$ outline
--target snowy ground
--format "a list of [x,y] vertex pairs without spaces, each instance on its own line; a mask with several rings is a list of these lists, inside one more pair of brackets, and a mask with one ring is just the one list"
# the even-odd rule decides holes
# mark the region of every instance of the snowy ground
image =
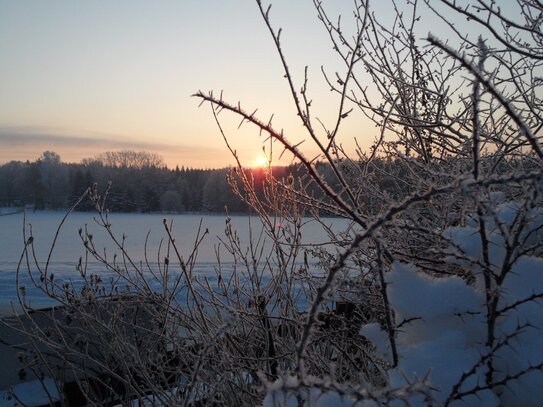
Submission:
[[[22,213],[14,213],[0,217],[0,316],[11,314],[18,311],[18,306],[16,285],[25,287],[25,302],[35,308],[43,308],[56,305],[53,301],[36,288],[32,282],[32,275],[26,272],[26,259],[21,256],[24,246],[23,229],[27,238],[32,230],[35,252],[41,268],[43,267],[50,251],[57,228],[64,216],[62,212],[45,211],[26,214],[26,225]],[[163,218],[173,221],[173,228],[176,242],[183,255],[188,257],[201,223],[201,231],[209,229],[209,234],[198,250],[198,261],[194,271],[195,276],[206,276],[212,286],[217,278],[215,273],[218,236],[224,237],[225,216],[113,214],[110,218],[114,232],[118,237],[127,236],[126,247],[128,252],[136,262],[144,261],[145,238],[148,232],[147,250],[150,262],[156,264],[159,258],[164,258],[157,255],[161,242],[165,238]],[[111,257],[114,253],[112,242],[94,220],[94,214],[84,213],[73,213],[62,227],[51,257],[48,273],[54,273],[56,283],[69,282],[76,287],[83,285],[76,268],[79,258],[86,253],[77,230],[87,227],[93,234],[96,246],[107,250]],[[46,393],[40,383],[36,381],[16,384],[12,389],[17,398],[26,405],[40,405],[47,404]],[[258,219],[250,219],[245,216],[233,216],[232,223],[237,230],[242,245],[248,245],[250,237],[248,229],[252,228],[253,236],[257,236],[261,226]],[[327,237],[317,223],[308,223],[303,227],[308,243],[321,243],[326,241]],[[102,263],[89,260],[87,274],[100,274],[104,280],[113,275],[105,272]],[[5,389],[0,394],[0,407],[18,405]],[[345,228],[346,222],[331,218],[327,224],[340,228]],[[224,270],[229,270],[229,259],[224,252],[221,264]],[[47,390],[54,390],[54,386],[46,380]],[[22,259],[21,273],[17,274],[17,268]],[[157,292],[162,288],[157,283]]]
[[[496,334],[503,338],[514,337],[514,341],[505,341],[506,346],[495,348],[497,380],[503,379],[504,375],[520,375],[518,379],[495,391],[479,387],[486,374],[485,357],[491,351],[485,347],[486,324],[484,318],[484,294],[481,270],[473,269],[477,284],[469,285],[458,277],[436,279],[420,272],[415,265],[396,263],[387,277],[391,304],[398,320],[412,320],[398,333],[397,342],[400,358],[398,367],[388,371],[390,386],[400,388],[420,378],[426,378],[438,403],[444,402],[448,394],[466,394],[451,405],[474,406],[538,406],[543,396],[543,374],[537,366],[543,366],[543,338],[540,333],[543,328],[543,321],[540,300],[543,296],[543,259],[527,255],[522,257],[514,264],[510,274],[501,287],[500,309],[507,310],[497,321]],[[0,281],[0,301],[6,304],[14,298],[15,269],[21,249],[22,215],[0,217],[2,234],[0,244]],[[136,260],[143,259],[143,242],[146,231],[152,230],[149,251],[156,254],[161,235],[162,215],[117,215],[112,219],[115,229],[129,236],[128,249]],[[76,230],[85,223],[92,224],[92,215],[75,213],[61,235],[52,267],[59,279],[74,279],[74,264],[83,251]],[[223,217],[203,217],[203,227],[210,229],[211,238],[200,248],[200,264],[194,273],[213,277],[215,236],[222,235]],[[30,220],[33,224],[37,243],[44,244],[37,247],[40,260],[45,256],[61,214],[52,212],[33,214]],[[295,378],[284,378],[271,385],[264,405],[269,407],[295,405],[298,385]],[[481,246],[475,224],[464,228],[453,228],[444,232],[472,259],[481,258]],[[174,219],[177,241],[182,249],[191,247],[200,218],[195,216],[179,217]],[[353,401],[334,391],[323,393],[315,387],[304,396],[314,400],[313,406],[351,406]],[[492,267],[498,267],[503,258],[504,241],[497,228],[488,220]],[[364,326],[360,333],[372,341],[385,359],[390,352],[386,337],[377,324]],[[526,244],[542,244],[543,211],[535,211],[530,225],[526,230]],[[498,216],[505,226],[514,217],[515,209],[512,205],[503,207]],[[311,243],[327,240],[320,231],[309,224],[305,234],[312,239]],[[239,227],[242,243],[248,243],[247,218],[234,219]],[[423,399],[407,396],[407,401],[413,405],[423,405]],[[29,291],[28,298],[36,304],[45,299]],[[372,400],[359,404],[367,407],[376,405]],[[100,265],[92,262],[91,269],[100,271]],[[109,247],[101,237],[97,235],[97,242]],[[538,301],[523,301],[536,295]],[[521,324],[526,324],[526,328],[518,329]],[[14,218],[12,223],[3,221]]]
[[[522,228],[514,231],[518,234],[518,244],[512,245],[504,239],[512,235],[507,230],[518,218],[518,206],[512,202],[499,207],[495,215],[486,217],[490,274],[503,278],[498,289],[485,291],[484,271],[477,260],[482,258],[483,249],[478,224],[474,221],[465,227],[451,228],[443,232],[455,244],[448,248],[448,261],[452,264],[460,264],[471,271],[476,278],[473,285],[459,277],[435,278],[423,272],[415,265],[396,262],[387,276],[389,299],[397,321],[409,321],[397,331],[395,338],[399,359],[398,365],[387,372],[390,389],[397,389],[398,395],[390,406],[411,406],[448,405],[456,407],[540,407],[543,399],[543,307],[543,259],[529,251],[530,247],[541,247],[543,240],[543,209],[535,208],[529,212]],[[264,407],[285,407],[296,406],[300,397],[307,402],[303,405],[314,407],[376,407],[387,403],[391,400],[378,391],[368,397],[371,388],[362,386],[359,394],[361,401],[334,390],[330,382],[309,378],[302,385],[296,376],[279,379],[269,386]],[[383,358],[391,360],[390,341],[378,323],[362,326],[360,333],[372,342]],[[495,339],[491,348],[486,345],[488,329],[485,297],[487,292],[498,297],[493,334]],[[493,383],[486,385],[490,358],[492,361]],[[425,394],[413,391],[414,382]],[[431,394],[432,404],[425,399],[426,394]],[[307,386],[314,379],[315,386]]]
[[[208,229],[209,233],[199,248],[195,273],[202,276],[206,275],[212,281],[215,277],[214,268],[217,263],[216,256],[216,247],[220,248],[222,264],[226,269],[231,261],[223,247],[217,246],[219,242],[218,237],[224,237],[225,216],[215,215],[172,215],[150,214],[112,214],[109,219],[115,234],[121,239],[123,234],[127,237],[125,247],[135,262],[145,261],[145,240],[148,232],[147,250],[149,261],[156,264],[158,260],[158,250],[166,236],[164,231],[163,218],[173,222],[173,232],[177,245],[183,256],[187,258],[193,246],[201,221],[201,231]],[[78,285],[78,276],[75,267],[80,257],[86,254],[78,233],[78,229],[87,227],[93,234],[93,239],[98,249],[106,249],[111,259],[115,252],[113,242],[95,222],[93,213],[76,213],[70,215],[61,230],[55,247],[52,253],[49,272],[54,273],[57,280],[71,281]],[[15,288],[17,266],[24,248],[23,227],[23,213],[0,217],[0,315],[12,312],[12,304],[17,304],[17,294]],[[48,257],[56,231],[65,213],[56,211],[27,212],[25,231],[27,238],[31,230],[34,237],[34,247],[37,258],[42,266]],[[248,245],[250,239],[249,228],[253,230],[253,236],[257,236],[261,228],[259,219],[244,216],[232,216],[232,223],[237,231],[242,245]],[[36,308],[54,305],[51,300],[34,288],[28,273],[20,273],[20,284],[26,287],[26,299]],[[325,242],[327,238],[320,225],[307,219],[308,223],[303,226],[303,234],[308,244]],[[338,230],[346,229],[347,223],[342,219],[327,219],[326,223]],[[89,261],[89,273],[102,273],[106,279],[102,265],[96,262]]]
[[10,391],[6,390],[0,390],[0,407],[4,407],[27,406],[27,407],[48,405],[52,401],[56,401],[60,400],[55,384],[51,378],[46,377],[43,381],[35,380],[21,383],[13,386]]
[[16,214],[21,212],[22,210],[22,208],[12,207],[0,207],[0,216],[3,216]]

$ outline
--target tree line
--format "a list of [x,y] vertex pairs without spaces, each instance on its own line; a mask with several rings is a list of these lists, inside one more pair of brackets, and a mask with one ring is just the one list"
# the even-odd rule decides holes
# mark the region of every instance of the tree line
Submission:
[[[186,168],[177,166],[173,169],[167,167],[160,156],[153,153],[126,150],[102,153],[93,158],[84,159],[79,163],[64,163],[56,152],[46,151],[35,161],[11,161],[0,166],[0,207],[30,207],[36,210],[60,210],[67,209],[74,205],[87,189],[96,185],[101,195],[106,196],[106,207],[109,211],[149,213],[154,212],[177,213],[191,212],[214,213],[246,213],[252,210],[246,188],[233,188],[232,183],[241,185],[239,168],[205,169]],[[393,198],[398,199],[409,194],[408,180],[410,176],[403,161],[382,157],[373,159],[373,170],[361,172],[362,162],[342,161],[337,164],[344,173],[344,182],[360,189],[360,201],[369,212],[378,213],[384,201]],[[250,193],[260,200],[268,193],[272,178],[274,183],[289,183],[294,188],[304,188],[305,197],[299,199],[313,201],[317,212],[341,216],[341,214],[330,210],[330,199],[322,193],[304,167],[299,165],[274,166],[271,173],[265,168],[244,168],[244,178],[254,184]],[[328,185],[342,190],[329,163],[319,162],[315,166],[317,172]],[[531,167],[525,157],[505,161],[495,169],[497,173],[505,173],[516,167]],[[92,199],[84,199],[77,205],[77,210],[84,211],[96,210]],[[383,193],[380,199],[364,186],[369,182]],[[339,195],[348,198],[345,191]]]
[[[46,151],[34,161],[11,161],[0,166],[0,207],[30,207],[36,210],[64,210],[72,207],[87,190],[95,185],[102,196],[106,196],[106,207],[112,212],[135,212],[144,213],[155,212],[178,213],[188,212],[223,213],[227,210],[232,213],[246,213],[251,209],[242,197],[243,191],[236,193],[230,184],[234,181],[236,172],[232,168],[212,169],[199,169],[182,167],[168,168],[159,155],[152,153],[126,150],[102,153],[92,158],[83,159],[80,163],[64,163],[56,152]],[[265,180],[268,169],[260,168],[246,168],[246,175],[252,179],[258,197],[263,197]],[[285,167],[273,167],[273,176],[279,178],[284,178],[301,173],[295,165]],[[91,199],[83,199],[77,206],[78,211],[95,211],[95,206]]]
[[[173,169],[166,167],[160,157],[152,153],[128,151],[102,153],[94,158],[84,160],[80,163],[64,163],[56,152],[47,151],[34,161],[12,161],[0,166],[0,206],[9,207],[31,206],[36,210],[60,210],[69,208],[83,195],[88,188],[96,184],[103,195],[107,192],[107,206],[109,210],[123,212],[224,212],[226,207],[233,212],[244,212],[248,209],[244,204],[231,190],[227,181],[228,169],[195,169],[182,167]],[[94,210],[91,200],[84,199],[78,206],[78,210]]]

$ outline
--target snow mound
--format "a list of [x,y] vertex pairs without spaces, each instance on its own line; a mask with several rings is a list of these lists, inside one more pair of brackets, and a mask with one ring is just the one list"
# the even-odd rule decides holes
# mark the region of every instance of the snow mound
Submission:
[[[416,265],[396,262],[387,276],[389,298],[397,327],[396,344],[399,357],[399,365],[388,371],[388,389],[408,389],[413,383],[423,382],[431,388],[424,398],[419,392],[406,393],[404,400],[397,399],[385,404],[393,406],[399,405],[426,406],[431,398],[433,405],[464,406],[540,406],[543,398],[543,334],[543,260],[540,256],[543,239],[543,213],[541,209],[525,210],[515,203],[505,203],[498,208],[493,216],[485,218],[489,265],[485,268],[482,238],[477,220],[472,219],[466,227],[446,229],[444,236],[451,240],[451,247],[442,254],[451,265],[466,267],[474,278],[469,282],[457,276],[436,278],[420,271]],[[372,401],[356,402],[330,387],[326,388],[315,382],[303,399],[306,406],[364,406],[377,405]],[[359,333],[374,344],[376,353],[382,355],[384,360],[391,361],[389,340],[378,323],[363,325]],[[269,390],[263,406],[296,406],[301,392],[292,386],[280,386]]]

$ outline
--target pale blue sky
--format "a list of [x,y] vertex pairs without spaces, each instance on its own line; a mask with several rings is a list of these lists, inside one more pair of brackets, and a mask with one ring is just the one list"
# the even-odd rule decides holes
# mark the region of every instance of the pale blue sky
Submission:
[[[265,120],[274,112],[276,127],[284,127],[292,140],[302,139],[301,127],[293,111],[286,81],[272,42],[254,0],[104,0],[82,1],[60,0],[37,1],[23,0],[0,0],[0,161],[35,159],[46,149],[57,151],[65,161],[77,161],[104,151],[124,148],[145,149],[159,153],[170,166],[215,167],[232,164],[208,107],[198,108],[199,101],[189,96],[197,90],[224,90],[225,98],[233,102],[239,101],[251,111],[258,107]],[[309,64],[312,80],[310,85],[318,114],[325,120],[334,116],[336,99],[321,82],[320,65],[332,71],[338,68],[326,34],[319,23],[311,0],[275,0],[272,10],[272,19],[276,27],[283,27],[283,46],[300,87],[304,66]],[[237,133],[235,125],[228,128],[233,145],[249,166],[262,148],[257,132],[247,126]],[[358,137],[363,145],[370,145],[375,130],[355,121],[346,138]],[[326,1],[333,15],[340,13],[350,16],[351,0]],[[391,10],[375,0],[374,9],[384,16]],[[235,124],[224,115],[225,124]]]
[[[117,149],[125,142],[127,148],[147,148],[155,150],[170,164],[210,167],[231,163],[208,108],[198,108],[198,100],[188,97],[198,89],[223,91],[234,102],[240,100],[250,108],[260,106],[267,116],[276,110],[280,118],[288,97],[286,85],[269,36],[254,2],[247,0],[216,0],[152,1],[118,0],[78,1],[56,0],[44,1],[2,1],[0,9],[0,162],[16,159],[34,159],[45,149],[57,150],[65,161],[75,161],[107,149]],[[305,63],[323,63],[318,53],[311,49],[326,38],[315,17],[311,1],[276,1],[273,8],[274,19],[284,27],[285,48],[300,72]],[[252,158],[260,149],[259,139],[238,141],[241,135],[231,134],[240,153]],[[253,138],[253,134],[243,133],[243,137]]]

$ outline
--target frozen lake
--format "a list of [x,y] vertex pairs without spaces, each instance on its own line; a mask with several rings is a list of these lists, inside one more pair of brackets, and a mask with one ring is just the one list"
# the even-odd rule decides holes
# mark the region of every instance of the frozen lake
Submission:
[[[163,224],[163,219],[173,223],[173,235],[182,256],[187,259],[192,250],[200,223],[202,231],[209,230],[198,251],[196,273],[204,275],[214,275],[214,267],[217,263],[216,252],[221,251],[221,263],[227,266],[232,260],[218,239],[225,238],[225,225],[226,217],[222,215],[200,215],[184,214],[180,215],[158,214],[119,214],[109,214],[112,231],[120,241],[125,234],[125,247],[132,259],[137,262],[144,261],[146,238],[148,232],[147,251],[149,261],[156,264],[158,260],[158,251],[162,241],[162,259],[167,238]],[[0,216],[0,309],[4,309],[16,299],[15,283],[17,266],[24,247],[23,229],[28,235],[31,228],[34,239],[34,245],[38,262],[45,263],[57,229],[65,212],[45,211],[27,213],[25,225],[23,225],[23,213]],[[93,235],[93,240],[98,250],[106,250],[110,259],[117,252],[114,244],[102,228],[96,222],[94,213],[75,212],[70,215],[62,227],[52,254],[49,269],[55,276],[68,280],[77,278],[75,267],[85,250],[78,232],[80,228],[87,228]],[[259,218],[245,216],[231,216],[231,222],[237,233],[242,247],[249,244],[251,230],[253,237],[258,236],[262,227]],[[328,237],[319,223],[307,218],[302,228],[303,242],[307,244],[322,244],[328,241]],[[330,218],[322,220],[326,225],[337,231],[346,229],[349,225],[345,220]],[[37,292],[28,291],[28,297],[35,306],[50,305],[50,301]],[[89,261],[90,272],[96,273],[102,271],[103,266],[95,261]],[[30,281],[26,281],[24,285],[30,285]]]

